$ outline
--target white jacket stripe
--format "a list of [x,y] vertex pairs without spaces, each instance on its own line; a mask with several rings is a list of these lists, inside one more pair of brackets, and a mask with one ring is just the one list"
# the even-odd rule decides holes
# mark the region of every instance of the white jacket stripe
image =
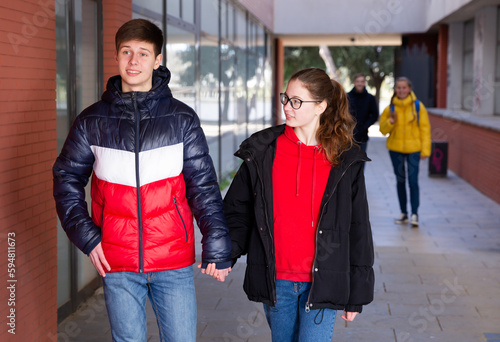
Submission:
[[[182,172],[183,164],[183,143],[167,146],[147,151],[139,152],[139,158],[140,186],[158,181],[164,179],[177,176]],[[91,149],[95,157],[94,168],[95,175],[100,179],[111,183],[134,187],[136,186],[135,163],[135,154],[132,152],[92,145]]]

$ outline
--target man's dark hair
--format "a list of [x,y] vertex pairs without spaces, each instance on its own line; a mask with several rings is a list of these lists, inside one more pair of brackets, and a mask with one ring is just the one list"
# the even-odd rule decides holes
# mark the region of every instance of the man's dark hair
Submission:
[[161,52],[163,44],[163,34],[160,28],[156,25],[150,21],[143,19],[134,19],[127,22],[120,27],[115,36],[116,51],[118,51],[121,44],[130,41],[135,40],[147,42],[153,44],[154,48],[155,57],[159,55]]
[[360,77],[364,77],[362,78],[366,79],[366,77],[364,73],[357,73],[353,76],[353,80],[355,80]]

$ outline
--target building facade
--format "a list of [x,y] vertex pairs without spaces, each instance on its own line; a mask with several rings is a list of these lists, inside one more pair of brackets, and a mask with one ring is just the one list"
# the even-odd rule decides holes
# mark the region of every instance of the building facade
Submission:
[[116,74],[114,35],[122,24],[133,18],[147,18],[164,30],[165,40],[163,64],[172,71],[171,88],[174,95],[195,109],[200,118],[220,181],[224,180],[237,166],[237,160],[232,156],[244,138],[272,123],[272,50],[271,46],[272,6],[270,1],[264,6],[257,6],[251,1],[207,0],[127,0],[35,0],[3,2],[0,6],[2,47],[0,66],[2,73],[0,122],[1,242],[10,257],[0,261],[7,282],[0,294],[2,322],[0,340],[37,341],[57,341],[57,323],[74,311],[101,283],[89,259],[69,242],[56,217],[52,191],[51,167],[65,140],[72,122],[83,109],[100,99],[108,78]]

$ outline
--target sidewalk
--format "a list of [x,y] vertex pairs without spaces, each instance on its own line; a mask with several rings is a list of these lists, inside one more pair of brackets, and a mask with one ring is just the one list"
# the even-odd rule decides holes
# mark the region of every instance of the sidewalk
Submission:
[[[421,162],[419,175],[421,204],[420,211],[420,228],[416,229],[405,225],[394,225],[393,220],[399,213],[395,182],[384,138],[375,136],[369,141],[368,154],[373,161],[367,164],[365,170],[370,213],[375,246],[375,298],[354,321],[347,324],[338,315],[334,333],[334,341],[405,342],[435,341],[444,342],[499,342],[500,336],[500,205],[487,198],[449,170],[446,178],[428,178],[428,160]],[[200,273],[194,265],[198,305],[197,341],[270,342],[270,333],[260,304],[248,301],[242,289],[245,261],[240,259],[225,283],[219,283]],[[76,312],[59,325],[59,341],[111,341],[102,290],[102,288]],[[154,315],[148,302],[148,341],[159,341]]]

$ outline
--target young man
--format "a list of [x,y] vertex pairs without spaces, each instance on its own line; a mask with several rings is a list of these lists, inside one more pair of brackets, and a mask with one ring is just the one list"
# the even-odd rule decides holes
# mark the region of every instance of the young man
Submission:
[[[196,341],[196,304],[192,265],[195,261],[193,214],[203,235],[202,263],[197,267],[222,282],[230,270],[231,243],[222,207],[222,201],[213,164],[208,152],[208,146],[197,115],[190,107],[173,98],[168,85],[170,74],[168,69],[160,65],[162,58],[163,33],[157,26],[145,19],[135,19],[124,24],[116,34],[116,59],[120,75],[110,78],[101,100],[86,109],[76,118],[62,150],[53,167],[54,183],[54,195],[60,220],[70,240],[88,256],[102,278],[106,304],[114,341],[146,341],[146,295],[150,298],[157,318],[161,340]],[[84,188],[92,174],[92,218],[88,214]]]
[[368,93],[366,89],[366,79],[364,74],[356,74],[354,77],[354,88],[347,94],[348,96],[351,114],[356,118],[356,125],[354,131],[354,138],[359,143],[362,150],[366,152],[368,139],[368,128],[378,120],[379,114],[379,110],[374,96]]

